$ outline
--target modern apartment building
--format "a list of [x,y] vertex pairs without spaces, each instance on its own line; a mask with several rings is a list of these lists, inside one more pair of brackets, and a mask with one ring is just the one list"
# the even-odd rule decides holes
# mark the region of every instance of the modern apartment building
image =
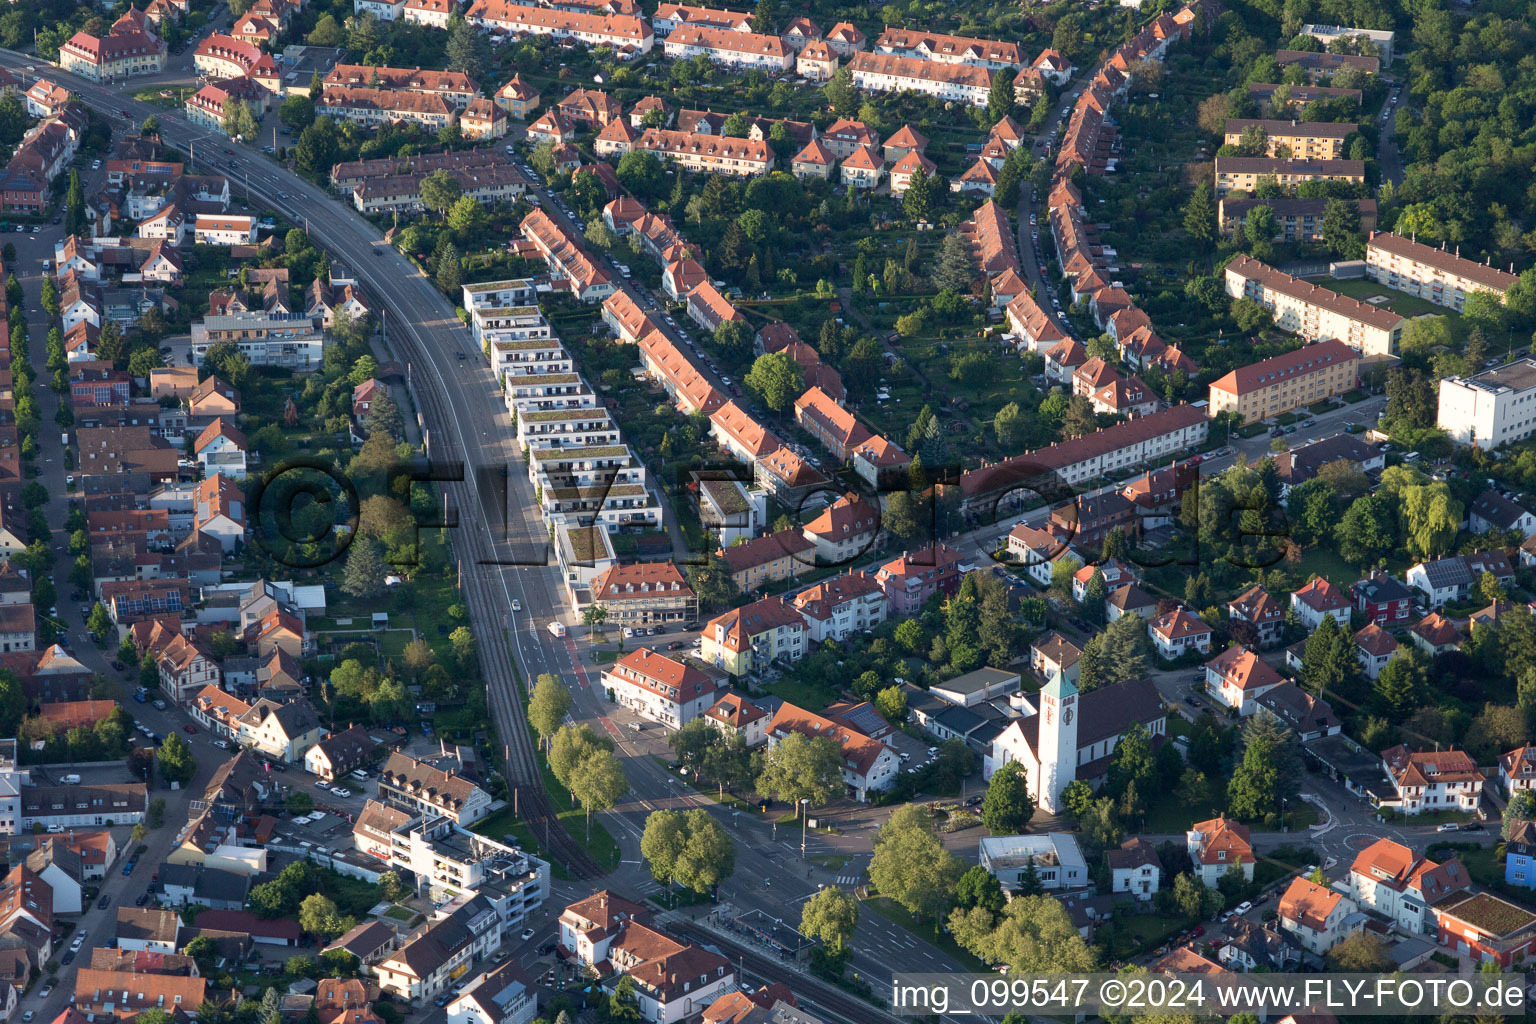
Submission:
[[1536,360],[1527,358],[1468,377],[1447,377],[1440,382],[1437,425],[1447,431],[1453,441],[1486,449],[1529,437],[1536,429]]
[[1371,232],[1366,252],[1366,276],[1384,285],[1418,297],[1433,303],[1460,311],[1469,295],[1477,291],[1486,291],[1505,301],[1509,288],[1518,281],[1517,275],[1460,257],[1459,252],[1448,252],[1391,232]]
[[1310,340],[1327,338],[1340,339],[1363,356],[1391,355],[1400,338],[1404,323],[1403,317],[1389,310],[1348,298],[1323,287],[1308,283],[1246,256],[1239,256],[1225,267],[1226,294],[1235,299],[1245,297],[1257,302],[1273,313],[1276,325]]
[[1330,339],[1232,371],[1209,386],[1210,413],[1214,416],[1222,412],[1237,412],[1245,424],[1267,418],[1326,399],[1353,389],[1357,382],[1360,354],[1341,341]]

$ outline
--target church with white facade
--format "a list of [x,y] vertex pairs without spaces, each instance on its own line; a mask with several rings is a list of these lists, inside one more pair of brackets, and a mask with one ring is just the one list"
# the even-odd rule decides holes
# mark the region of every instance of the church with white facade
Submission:
[[988,780],[999,767],[1013,760],[1023,764],[1037,806],[1052,813],[1062,811],[1061,794],[1077,778],[1095,786],[1104,776],[1116,745],[1132,724],[1141,723],[1152,737],[1166,734],[1166,715],[1161,698],[1151,680],[1139,679],[1106,686],[1082,693],[1058,671],[1039,693],[1033,712],[1012,721],[993,741],[984,762],[984,773]]

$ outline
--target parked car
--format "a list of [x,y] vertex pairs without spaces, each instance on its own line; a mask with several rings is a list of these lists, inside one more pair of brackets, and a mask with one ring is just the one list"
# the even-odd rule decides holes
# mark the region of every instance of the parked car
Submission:
[[532,938],[535,933],[534,929],[528,928],[523,930],[520,936],[520,941],[526,941]]
[[103,894],[99,899],[97,903],[98,909],[105,909],[110,903],[110,895]]
[[1460,826],[1455,823],[1444,823],[1436,827],[1436,832],[1439,833],[1454,832],[1459,830]]
[[192,723],[185,723],[182,730],[191,735],[195,735],[198,730]]
[[1242,916],[1252,911],[1254,905],[1250,902],[1244,901],[1237,906],[1234,910],[1235,914]]

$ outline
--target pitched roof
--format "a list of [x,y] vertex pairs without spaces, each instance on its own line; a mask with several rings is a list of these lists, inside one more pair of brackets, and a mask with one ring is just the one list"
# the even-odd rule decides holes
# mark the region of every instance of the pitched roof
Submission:
[[1349,601],[1340,589],[1321,576],[1314,578],[1293,593],[1292,597],[1312,610],[1322,613],[1327,613],[1349,608]]
[[1239,864],[1254,859],[1248,826],[1226,819],[1223,813],[1216,818],[1193,824],[1189,831],[1200,834],[1195,854],[1202,864],[1234,863]]
[[1206,667],[1215,670],[1225,683],[1230,683],[1243,692],[1277,685],[1283,681],[1276,671],[1249,649],[1240,645],[1233,645],[1206,663]]
[[1330,339],[1233,370],[1210,385],[1211,389],[1239,396],[1264,388],[1274,386],[1283,380],[1292,379],[1358,360],[1360,354],[1338,339]]
[[809,738],[829,738],[838,743],[843,755],[844,762],[858,774],[865,775],[873,768],[881,754],[888,749],[884,743],[822,716],[805,710],[786,701],[779,706],[767,728],[769,735],[782,736],[790,732],[797,732]]
[[1376,231],[1369,236],[1368,249],[1377,249],[1394,256],[1428,266],[1448,274],[1467,279],[1499,293],[1506,291],[1519,280],[1514,274],[1460,257],[1459,253],[1452,253],[1391,232]]

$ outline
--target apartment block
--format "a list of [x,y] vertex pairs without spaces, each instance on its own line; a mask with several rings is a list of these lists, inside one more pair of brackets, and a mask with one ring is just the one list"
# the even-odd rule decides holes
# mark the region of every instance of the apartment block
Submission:
[[1224,138],[1225,144],[1236,145],[1240,143],[1244,132],[1255,127],[1262,129],[1267,137],[1266,157],[1278,157],[1280,147],[1284,147],[1291,159],[1335,160],[1343,157],[1345,139],[1360,127],[1356,123],[1308,122],[1292,120],[1238,119],[1230,118],[1225,121]]
[[1268,157],[1217,157],[1215,161],[1216,192],[1220,197],[1235,189],[1253,193],[1261,181],[1272,180],[1283,187],[1292,188],[1304,182],[1330,180],[1359,183],[1364,181],[1364,162],[1352,160],[1279,159]]
[[1527,358],[1468,377],[1448,377],[1440,382],[1437,425],[1447,431],[1453,441],[1489,450],[1505,443],[1523,440],[1536,431],[1536,360]]
[[1391,355],[1400,338],[1404,322],[1401,316],[1389,310],[1351,299],[1320,286],[1308,283],[1246,256],[1239,256],[1225,268],[1226,291],[1233,299],[1245,297],[1257,302],[1273,313],[1276,325],[1310,340],[1329,338],[1340,339],[1364,356]]
[[1460,257],[1459,252],[1448,252],[1391,232],[1371,232],[1366,252],[1366,276],[1384,285],[1458,311],[1462,310],[1467,297],[1477,291],[1488,291],[1504,303],[1509,289],[1518,279],[1516,275]]
[[1232,371],[1209,386],[1210,411],[1213,416],[1226,411],[1236,412],[1247,423],[1281,414],[1351,390],[1356,386],[1360,355],[1342,341],[1331,339]]

